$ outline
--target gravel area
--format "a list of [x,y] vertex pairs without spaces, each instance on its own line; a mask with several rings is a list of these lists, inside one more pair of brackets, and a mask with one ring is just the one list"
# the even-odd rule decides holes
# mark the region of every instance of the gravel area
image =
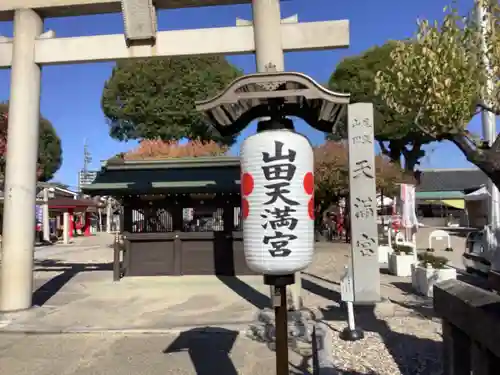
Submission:
[[432,301],[416,296],[410,292],[410,278],[400,278],[384,274],[381,275],[381,290],[383,298],[392,301],[383,303],[375,309],[356,308],[356,324],[364,330],[365,339],[353,343],[342,341],[338,335],[346,326],[346,310],[340,303],[339,282],[340,275],[348,259],[348,246],[343,244],[322,245],[316,253],[316,257],[311,267],[303,275],[304,301],[305,306],[314,308],[317,313],[333,330],[334,344],[334,362],[340,374],[365,375],[415,375],[419,374],[426,375],[442,374],[441,353],[441,320],[433,315]]
[[442,374],[441,361],[441,345],[440,324],[420,318],[408,316],[389,318],[378,320],[373,324],[368,323],[369,319],[362,320],[358,318],[358,325],[366,327],[364,339],[354,343],[342,341],[337,334],[345,327],[345,322],[328,322],[334,331],[334,362],[340,374],[349,374],[356,375],[360,374],[395,375],[415,375],[419,374],[432,375]]

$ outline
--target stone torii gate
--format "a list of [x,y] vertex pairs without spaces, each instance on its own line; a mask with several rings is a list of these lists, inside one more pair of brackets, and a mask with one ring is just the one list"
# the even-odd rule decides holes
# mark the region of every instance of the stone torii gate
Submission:
[[[349,41],[349,25],[348,20],[299,23],[281,21],[279,0],[39,0],[0,0],[0,21],[14,21],[14,35],[12,39],[0,36],[0,68],[11,68],[11,83],[9,112],[7,165],[6,170],[3,233],[3,250],[0,286],[0,311],[15,311],[31,308],[32,296],[36,182],[41,66],[48,65],[93,62],[138,58],[219,54],[223,55],[255,53],[258,71],[284,71],[284,52],[290,51],[327,49],[348,47]],[[210,28],[157,32],[156,9],[160,9],[237,4],[252,3],[253,22],[239,22],[233,27]],[[88,36],[56,38],[57,30],[44,32],[44,17],[61,17],[122,12],[125,34]]]

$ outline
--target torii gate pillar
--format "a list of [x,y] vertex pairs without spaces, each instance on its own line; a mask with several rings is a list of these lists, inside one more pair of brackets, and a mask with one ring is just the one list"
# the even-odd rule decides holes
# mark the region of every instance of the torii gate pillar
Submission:
[[39,137],[40,91],[41,69],[35,62],[35,40],[43,31],[43,21],[37,13],[30,9],[15,10],[14,23],[14,32],[9,109],[7,159],[16,163],[8,162],[5,175],[2,261],[4,265],[1,270],[0,281],[0,311],[12,311],[21,310],[31,307],[32,293],[33,252],[35,229],[35,217],[34,212],[36,200],[37,162]]
[[[257,72],[261,73],[274,71],[281,72],[285,70],[284,53],[282,46],[280,0],[254,0],[252,3],[253,23],[254,29],[255,53]],[[294,282],[289,288],[294,306],[289,306],[289,308],[293,308],[298,310],[302,308],[301,289],[302,289],[300,273],[295,275]],[[274,286],[270,286],[270,300],[274,294]]]

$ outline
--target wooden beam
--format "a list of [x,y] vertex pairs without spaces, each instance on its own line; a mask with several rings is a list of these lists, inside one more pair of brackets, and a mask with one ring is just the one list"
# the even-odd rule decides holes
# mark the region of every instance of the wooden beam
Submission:
[[[42,39],[36,41],[35,50],[35,59],[38,64],[48,65],[111,61],[136,58],[197,55],[227,55],[251,53],[255,52],[253,26],[214,28],[157,32],[156,46],[136,46],[127,48],[123,34],[64,38]],[[283,51],[317,50],[348,47],[349,43],[349,21],[345,20],[290,24],[281,24]],[[12,57],[12,42],[0,43],[0,68],[6,68],[11,65]]]
[[[42,17],[59,17],[111,13],[117,13],[121,12],[121,7],[120,0],[0,0],[0,21],[9,21],[13,19],[13,14],[16,9],[35,9]],[[250,3],[252,0],[156,0],[155,5],[157,9],[171,9],[191,7],[196,7],[220,5],[230,5],[235,4]]]

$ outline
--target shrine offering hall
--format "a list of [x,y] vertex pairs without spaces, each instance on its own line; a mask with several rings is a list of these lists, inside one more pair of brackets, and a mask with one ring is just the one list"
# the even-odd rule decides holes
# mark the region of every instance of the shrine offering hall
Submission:
[[253,274],[246,264],[244,256],[241,215],[240,178],[240,159],[222,156],[159,160],[145,160],[133,161],[118,159],[112,159],[102,168],[94,182],[84,188],[85,193],[93,195],[111,195],[122,203],[120,224],[124,242],[124,249],[121,261],[121,276],[189,275],[219,275],[224,276]]

